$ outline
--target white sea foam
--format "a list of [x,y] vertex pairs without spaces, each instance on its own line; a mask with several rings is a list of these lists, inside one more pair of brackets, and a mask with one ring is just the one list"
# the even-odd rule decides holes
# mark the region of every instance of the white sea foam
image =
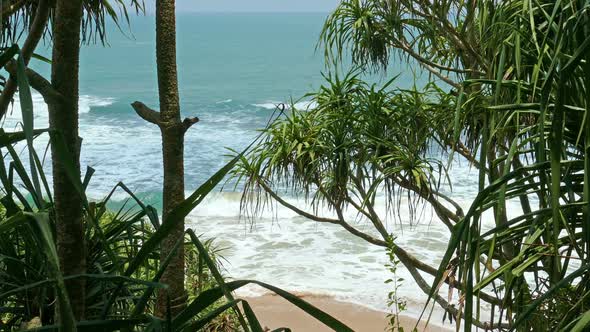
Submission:
[[90,112],[91,108],[98,107],[106,107],[114,104],[116,100],[114,98],[106,97],[100,97],[88,95],[81,95],[79,101],[79,113],[86,113]]
[[222,100],[215,103],[217,104],[222,104],[229,103],[233,102],[233,99],[225,99],[227,100]]
[[276,109],[281,102],[265,102],[267,103],[263,103],[253,104],[253,106],[260,108],[268,109],[272,110]]
[[295,107],[300,110],[304,110],[313,109],[317,107],[317,103],[314,101],[303,101],[295,103]]
[[[92,108],[99,107],[106,107],[114,104],[116,100],[114,98],[93,96],[89,95],[81,95],[79,99],[79,112],[82,114],[88,113]],[[34,119],[39,121],[35,125],[36,128],[41,128],[48,125],[48,108],[43,98],[39,93],[33,92],[32,95]],[[5,128],[11,128],[11,126],[22,122],[22,111],[20,105],[20,101],[17,95],[5,118]]]
[[[272,205],[273,209],[264,210],[254,221],[240,217],[240,193],[217,193],[207,198],[189,217],[186,225],[207,236],[217,238],[219,245],[229,248],[223,254],[229,262],[226,266],[229,276],[239,279],[256,279],[295,292],[305,292],[329,295],[338,299],[380,310],[387,310],[387,294],[392,290],[391,285],[383,283],[392,276],[385,266],[388,262],[385,250],[356,237],[337,225],[316,223],[301,217],[281,206]],[[448,244],[450,232],[436,217],[431,209],[425,209],[418,220],[411,221],[407,200],[403,199],[399,211],[394,211],[396,217],[388,218],[387,229],[395,236],[397,244],[425,263],[437,268]],[[409,272],[400,265],[397,276],[404,279],[397,294],[409,304],[407,314],[416,316],[420,314],[427,298],[423,291],[415,284]],[[458,180],[457,202],[466,210],[475,196],[477,189],[476,176],[460,166],[452,175]],[[357,216],[354,211],[346,211],[345,217],[360,230],[378,237],[370,222]],[[256,296],[269,292],[257,286],[249,286],[239,291],[241,296]],[[287,200],[292,204],[305,208],[307,204],[303,200],[292,197]],[[381,215],[385,214],[385,199],[381,196],[376,207]],[[508,201],[510,214],[515,215],[519,213],[519,205]],[[444,312],[437,307],[433,313],[433,320],[441,321]],[[484,214],[484,227],[491,227],[492,214]],[[318,215],[330,217],[334,213],[320,208]],[[440,296],[447,297],[447,289],[442,287]],[[431,284],[432,278],[426,275],[425,280]],[[451,301],[456,304],[458,300],[456,296]]]
[[[368,243],[352,235],[337,225],[315,223],[298,216],[291,211],[281,207],[266,211],[253,222],[239,218],[239,193],[209,196],[190,216],[188,225],[208,237],[217,238],[220,244],[229,248],[224,254],[229,262],[226,267],[230,276],[234,278],[260,280],[291,291],[330,295],[339,299],[381,310],[387,310],[387,295],[391,288],[383,282],[392,277],[385,266],[388,261],[384,249]],[[403,227],[390,221],[388,228],[397,238],[397,243],[429,264],[436,265],[443,255],[449,233],[440,223],[425,223],[411,227],[407,223]],[[410,313],[417,314],[425,298],[421,290],[411,282],[412,278],[406,270],[399,268],[399,276],[406,280],[398,294],[413,303]],[[373,229],[366,220],[358,219],[354,211],[348,211],[347,218],[362,231],[376,235]],[[258,287],[251,286],[241,290],[240,295],[252,296],[269,292]],[[291,197],[288,202],[304,207],[306,202]],[[325,216],[331,216],[331,211],[324,210],[318,213]],[[405,210],[401,214],[409,218]]]
[[[253,106],[266,109],[272,110],[276,109],[279,105],[284,104],[286,108],[287,109],[291,109],[292,105],[290,103],[284,102],[268,101],[263,103],[253,104]],[[301,101],[299,102],[298,102],[293,105],[296,109],[301,110],[308,110],[317,107],[317,103],[313,101]]]
[[[243,239],[233,238],[229,240],[234,248],[248,248],[258,243],[276,243],[274,247],[258,247],[255,257],[258,261],[254,272],[247,268],[253,264],[248,252],[241,251],[231,252],[229,259],[233,264],[230,270],[235,277],[261,278],[293,291],[328,293],[336,298],[382,310],[386,310],[387,294],[392,289],[383,282],[391,277],[384,265],[388,262],[384,249],[362,241],[335,225],[318,224],[297,216],[289,210],[280,207],[272,211],[266,211],[254,225],[242,223]],[[390,218],[386,227],[396,238],[396,243],[430,266],[437,267],[447,246],[450,232],[428,208],[419,216],[419,220],[411,222],[407,200],[400,203],[401,211],[394,211],[396,218]],[[477,192],[477,176],[466,167],[457,164],[451,175],[456,181],[455,191],[451,194],[466,212]],[[426,295],[413,281],[412,277],[406,269],[399,267],[397,275],[405,280],[397,293],[408,302],[409,314],[419,315],[426,300]],[[362,231],[375,234],[371,225],[365,220],[356,218],[354,211],[347,211],[346,218]],[[224,215],[229,216],[228,210],[236,210],[235,198],[215,198],[215,205],[224,209]],[[522,213],[517,202],[509,201],[509,218]],[[197,220],[213,218],[214,213],[209,209],[205,209],[206,213],[195,211]],[[493,218],[491,211],[483,215],[484,228],[491,228]],[[380,197],[377,208],[380,215],[385,215],[384,197]],[[300,272],[296,275],[284,275],[275,272],[276,268]],[[290,203],[305,207],[305,202],[291,198]],[[443,311],[436,309],[433,316],[442,319]],[[330,211],[320,210],[319,215],[330,216]],[[440,294],[447,298],[447,289],[443,287]],[[425,276],[426,282],[432,282],[431,278]],[[247,291],[262,291],[256,288]]]

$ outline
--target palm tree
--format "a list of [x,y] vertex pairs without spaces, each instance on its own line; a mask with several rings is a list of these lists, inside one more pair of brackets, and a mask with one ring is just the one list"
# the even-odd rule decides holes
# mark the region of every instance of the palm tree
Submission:
[[[49,1],[42,0],[32,1],[8,1],[2,9],[2,44],[15,43],[18,30],[29,29],[27,37],[21,49],[24,61],[28,62],[45,31],[49,16],[53,16],[52,33],[53,54],[51,83],[28,68],[29,82],[42,94],[49,107],[49,120],[51,129],[59,133],[69,151],[74,169],[70,170],[57,155],[54,144],[52,150],[54,195],[53,199],[56,222],[56,239],[60,262],[60,267],[65,276],[84,274],[86,270],[86,258],[84,238],[84,220],[81,198],[69,171],[80,178],[80,163],[79,159],[81,142],[78,131],[78,74],[81,31],[85,40],[105,40],[104,28],[106,17],[110,17],[119,25],[118,15],[109,2],[83,1],[57,1],[54,8],[50,7]],[[67,281],[66,286],[76,319],[83,319],[85,310],[85,282],[82,277]],[[10,62],[6,68],[11,74],[4,87],[0,96],[0,117],[5,114],[16,90],[15,62]],[[122,1],[116,0],[123,14],[128,18],[126,8]],[[140,9],[142,4],[135,0],[130,4]]]

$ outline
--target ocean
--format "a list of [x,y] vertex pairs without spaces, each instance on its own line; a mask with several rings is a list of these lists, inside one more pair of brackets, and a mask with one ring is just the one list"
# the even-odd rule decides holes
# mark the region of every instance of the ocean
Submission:
[[[178,16],[178,59],[182,112],[184,116],[197,116],[202,120],[187,133],[185,145],[186,189],[190,193],[228,161],[228,148],[238,150],[248,145],[270,118],[277,103],[290,101],[307,102],[302,96],[318,88],[323,82],[324,59],[322,50],[315,49],[326,14],[270,14],[199,14]],[[385,250],[360,240],[336,225],[319,225],[278,206],[265,212],[254,221],[241,217],[239,208],[240,192],[231,192],[232,188],[212,195],[190,215],[186,225],[207,238],[213,237],[223,250],[225,273],[229,278],[257,279],[291,291],[321,294],[387,311],[387,294],[393,289],[384,282],[392,277],[385,266],[388,262]],[[157,128],[139,118],[129,105],[137,99],[157,109],[157,86],[155,66],[155,36],[154,17],[133,17],[130,27],[123,26],[121,32],[110,26],[108,44],[84,46],[81,55],[80,112],[80,134],[83,138],[81,159],[83,166],[91,166],[96,170],[89,187],[90,197],[101,198],[121,180],[147,202],[157,206],[161,204],[162,171],[160,134]],[[449,238],[449,232],[433,215],[431,210],[425,209],[417,220],[412,221],[403,206],[388,222],[388,228],[397,238],[398,244],[429,264],[437,267]],[[466,208],[477,192],[477,173],[465,164],[457,163],[452,174],[454,181],[453,196]],[[410,315],[419,313],[426,298],[407,272],[400,267],[398,273],[404,280],[397,294],[407,300]],[[378,82],[400,74],[397,84],[400,88],[414,85],[414,71],[404,63],[392,63],[387,73],[366,78]],[[47,126],[47,111],[40,96],[34,95],[36,128]],[[3,124],[6,130],[18,128],[20,112],[17,105]],[[348,216],[361,230],[372,232],[372,226],[348,210]],[[31,66],[48,77],[49,65],[36,61]],[[245,295],[261,294],[262,289],[250,288],[241,293]],[[42,136],[36,144],[42,152],[47,141]],[[301,199],[290,197],[291,202],[304,205]],[[41,54],[50,52],[46,45],[41,47]],[[122,192],[116,199],[124,199]]]

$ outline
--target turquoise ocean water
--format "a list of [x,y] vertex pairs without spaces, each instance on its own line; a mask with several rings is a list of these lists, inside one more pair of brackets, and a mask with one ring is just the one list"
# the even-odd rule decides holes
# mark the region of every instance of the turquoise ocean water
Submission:
[[[265,126],[279,102],[298,101],[300,108],[307,105],[305,99],[300,100],[305,94],[316,90],[325,81],[321,74],[326,71],[323,49],[315,49],[326,14],[316,13],[279,14],[266,13],[258,14],[180,14],[177,20],[178,66],[182,116],[197,116],[202,120],[187,133],[185,147],[187,188],[196,188],[227,161],[228,148],[239,150],[248,145],[256,135],[256,130]],[[80,134],[83,139],[82,163],[96,170],[89,192],[100,196],[119,181],[123,181],[143,198],[156,205],[161,205],[160,193],[162,180],[159,130],[138,117],[129,105],[137,100],[157,109],[157,81],[155,67],[155,20],[153,16],[133,16],[129,26],[123,25],[120,30],[109,24],[107,45],[97,44],[86,45],[82,48],[80,70]],[[393,63],[386,74],[366,76],[370,81],[379,82],[401,73],[398,85],[409,87],[413,84],[413,73],[406,65]],[[46,123],[46,108],[37,94],[36,114],[38,128]],[[48,63],[32,62],[32,67],[49,78],[50,69]],[[42,45],[39,50],[40,54],[50,55],[51,51],[48,45]],[[12,125],[10,118],[5,127]],[[16,108],[13,115],[18,116]]]
[[[187,133],[185,147],[186,188],[189,193],[227,162],[227,147],[238,150],[247,146],[269,119],[277,103],[296,100],[323,84],[321,73],[325,69],[322,50],[315,51],[325,14],[269,14],[208,14],[178,15],[178,59],[182,112],[184,116],[197,116],[202,120]],[[383,282],[391,277],[384,266],[387,262],[384,250],[359,240],[335,225],[317,225],[279,207],[265,213],[253,223],[240,217],[238,192],[214,193],[190,217],[186,224],[208,237],[216,237],[220,245],[226,247],[226,272],[230,277],[259,279],[290,290],[326,294],[375,308],[385,309],[389,287]],[[123,27],[123,33],[111,26],[107,46],[97,45],[84,46],[81,54],[80,115],[80,134],[83,138],[82,164],[97,170],[89,186],[89,193],[97,199],[109,192],[117,182],[122,181],[142,198],[156,206],[160,204],[162,179],[160,134],[158,129],[140,119],[129,105],[137,99],[157,109],[157,86],[155,66],[155,36],[154,17],[132,17],[131,28]],[[449,236],[447,230],[436,221],[431,211],[426,208],[418,225],[409,226],[408,211],[399,211],[399,220],[389,220],[388,227],[398,238],[398,242],[419,258],[433,265],[439,261]],[[460,166],[454,174],[456,198],[467,207],[477,187],[468,168]],[[399,294],[408,300],[411,313],[417,313],[426,297],[411,281],[411,277],[403,269],[400,274],[406,281]],[[379,81],[400,73],[398,86],[409,87],[414,84],[414,74],[406,64],[393,64],[384,76],[372,76],[370,80]],[[47,112],[40,96],[34,94],[36,127],[41,128],[47,125]],[[350,211],[348,217],[362,230],[371,232],[371,225]],[[18,127],[19,111],[17,106],[3,125],[8,129]],[[34,62],[32,67],[47,75],[50,65]],[[248,294],[258,294],[260,289],[248,289]],[[293,203],[306,205],[293,196]],[[40,138],[38,145],[42,148],[44,140]],[[49,52],[46,45],[40,53]],[[299,105],[307,105],[304,99]]]
[[[178,61],[182,114],[186,116],[198,116],[201,122],[187,133],[185,146],[187,188],[195,188],[223,165],[228,148],[239,150],[247,145],[255,137],[256,131],[267,123],[277,103],[298,100],[307,93],[316,90],[323,82],[322,73],[325,69],[322,49],[315,51],[325,14],[266,14],[195,14],[178,16]],[[108,35],[108,45],[91,45],[83,47],[81,58],[80,88],[81,134],[83,138],[82,161],[97,170],[90,190],[99,195],[118,181],[123,181],[147,199],[158,205],[162,174],[159,137],[156,128],[140,119],[129,105],[137,99],[157,109],[157,85],[155,67],[155,37],[154,16],[133,17],[130,27],[123,26],[121,32],[111,25]],[[33,67],[44,73],[49,74],[49,64],[34,64]],[[402,76],[400,83],[410,86],[412,76]],[[402,69],[395,66],[390,71],[391,77]],[[370,77],[376,81],[388,76]],[[49,53],[49,49],[42,49],[41,53]]]
[[[274,104],[302,96],[321,84],[322,54],[315,52],[315,46],[325,14],[196,14],[178,16],[178,59],[182,112],[184,116],[198,116],[201,122],[187,133],[185,146],[187,188],[195,188],[226,162],[227,148],[242,149],[255,137],[255,130],[264,126],[273,112]],[[137,99],[157,109],[157,84],[155,70],[155,36],[154,17],[134,17],[130,28],[123,27],[123,33],[111,28],[108,46],[96,45],[84,47],[81,57],[81,95],[87,96],[88,111],[81,115],[81,134],[85,139],[82,159],[97,170],[92,189],[100,193],[121,179],[148,200],[158,203],[162,177],[159,135],[157,129],[140,119],[128,105]]]

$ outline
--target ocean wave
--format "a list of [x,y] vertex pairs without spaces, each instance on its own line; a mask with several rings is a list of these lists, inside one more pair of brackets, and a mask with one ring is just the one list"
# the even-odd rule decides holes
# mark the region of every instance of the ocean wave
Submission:
[[229,103],[233,102],[233,99],[227,99],[225,100],[217,101],[216,104],[222,104]]
[[284,104],[286,107],[286,109],[290,109],[294,106],[295,109],[300,110],[308,110],[313,109],[317,107],[317,103],[313,101],[302,101],[298,102],[293,105],[289,103],[280,102],[272,101],[268,101],[268,102],[253,104],[251,105],[256,107],[261,108],[272,110],[276,109],[279,105]]
[[[301,217],[281,206],[273,205],[273,209],[266,209],[255,219],[240,218],[240,204],[241,194],[236,192],[223,192],[210,195],[186,218],[187,226],[193,228],[206,236],[215,238],[222,247],[229,248],[221,255],[230,262],[226,267],[229,275],[233,278],[261,280],[290,291],[327,295],[339,300],[358,304],[378,310],[387,310],[387,294],[394,289],[384,281],[393,277],[385,266],[389,263],[385,250],[357,238],[337,225],[316,223]],[[397,220],[385,221],[387,230],[395,236],[397,244],[430,266],[438,266],[448,244],[450,233],[430,208],[412,223],[408,203],[403,199],[396,212]],[[412,274],[400,265],[396,276],[405,280],[396,293],[400,298],[407,301],[408,307],[405,315],[416,316],[420,314],[428,298],[413,281]],[[350,209],[344,212],[346,219],[358,229],[371,235],[378,236],[370,223]],[[238,291],[241,296],[259,296],[269,293],[264,289],[250,285]],[[289,203],[309,211],[314,211],[302,198],[286,197]],[[382,216],[386,213],[386,196],[380,195],[377,199],[376,211]],[[441,321],[445,311],[435,307],[433,317]],[[471,199],[462,199],[458,202],[465,210],[471,205]],[[330,218],[333,212],[320,208],[317,214]],[[493,215],[484,214],[484,224],[492,223]],[[509,201],[511,213],[519,213],[516,205]],[[442,286],[439,294],[446,296],[447,288]],[[428,283],[434,282],[430,276],[424,276]],[[476,189],[464,188],[468,191]]]
[[[102,97],[90,95],[81,95],[79,99],[79,113],[82,114],[89,113],[92,108],[101,107],[106,107],[112,105],[116,102],[116,98],[106,97]],[[42,127],[47,125],[48,115],[48,108],[43,98],[39,93],[33,92],[32,95],[34,118],[40,120],[36,125],[37,128]],[[22,113],[18,96],[17,95],[6,117],[6,128],[10,128],[12,125],[16,125],[22,121]]]
[[[361,304],[374,309],[387,310],[387,295],[392,289],[384,282],[392,276],[385,266],[388,262],[385,250],[361,240],[337,225],[317,223],[279,209],[274,212],[266,211],[263,218],[251,222],[232,215],[239,211],[239,193],[211,197],[212,201],[205,200],[186,220],[187,225],[208,237],[214,238],[220,246],[228,249],[220,254],[229,262],[225,267],[232,278],[261,280],[290,291],[327,295],[343,301]],[[396,243],[432,266],[437,266],[444,253],[449,234],[439,222],[401,231],[400,226],[390,222],[388,229],[397,236]],[[406,280],[398,294],[416,305],[410,307],[410,313],[419,312],[427,297],[412,281],[412,275],[400,265],[397,276]],[[355,214],[349,211],[346,217],[357,228],[367,233],[377,236],[367,221],[355,220]],[[242,296],[263,296],[267,291],[253,285],[239,290]],[[305,208],[302,200],[290,199],[289,201]],[[430,246],[423,246],[424,242],[432,242]]]
[[88,113],[93,108],[102,107],[106,107],[110,106],[114,104],[116,100],[115,98],[107,97],[101,97],[89,95],[81,95],[79,99],[79,113]]
[[280,103],[269,102],[267,103],[253,104],[251,105],[260,108],[268,109],[273,110],[278,107],[278,106]]

